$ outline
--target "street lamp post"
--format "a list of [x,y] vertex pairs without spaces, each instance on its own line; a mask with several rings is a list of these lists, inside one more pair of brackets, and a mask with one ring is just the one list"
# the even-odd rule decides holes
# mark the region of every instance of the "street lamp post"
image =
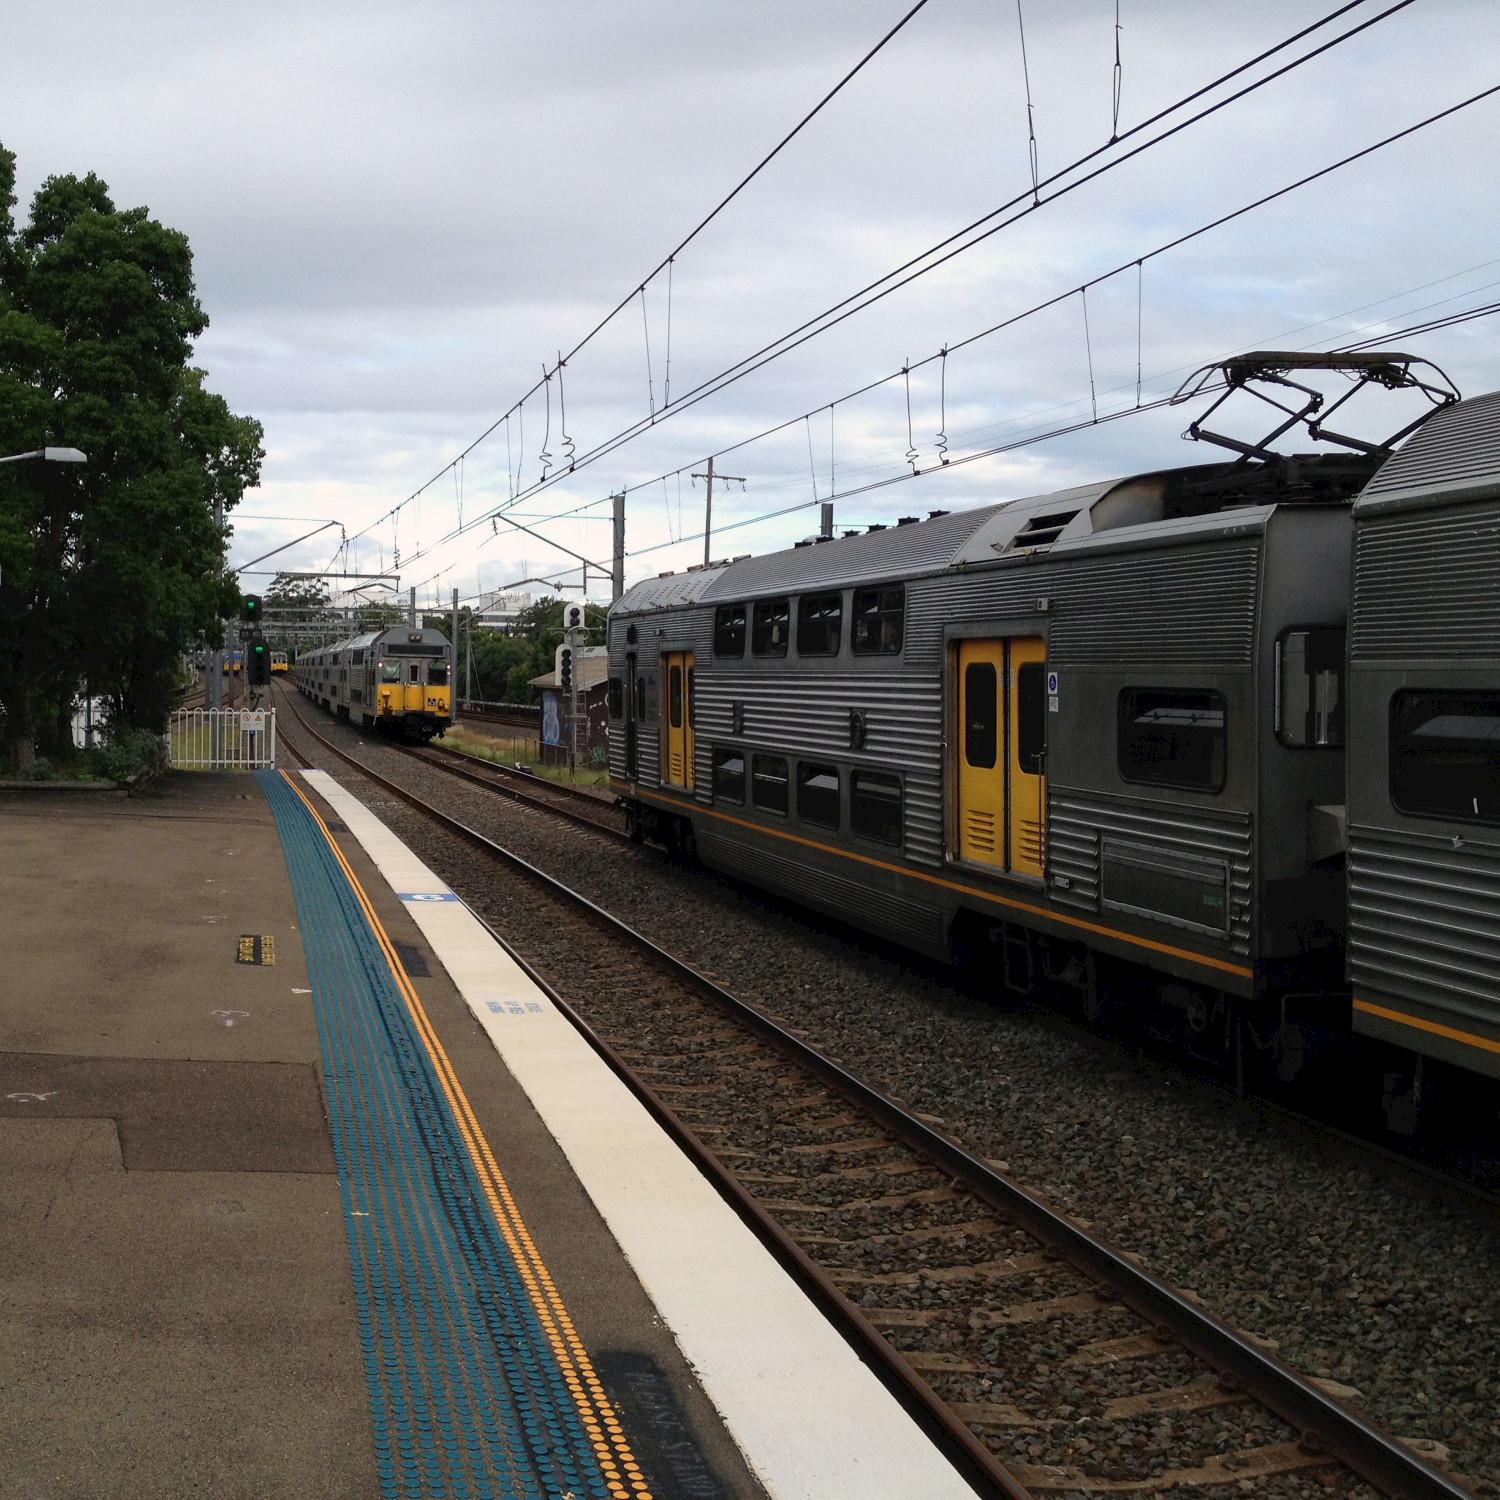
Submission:
[[[40,460],[46,462],[81,464],[87,463],[87,456],[78,448],[46,446],[42,448],[8,456],[0,456],[0,464],[8,464],[31,460]],[[86,684],[86,705],[91,702]],[[1,584],[4,577],[0,577]]]
[[10,456],[0,457],[0,463],[11,463],[34,459],[40,459],[44,461],[82,464],[87,462],[86,455],[78,449],[69,447],[48,447]]

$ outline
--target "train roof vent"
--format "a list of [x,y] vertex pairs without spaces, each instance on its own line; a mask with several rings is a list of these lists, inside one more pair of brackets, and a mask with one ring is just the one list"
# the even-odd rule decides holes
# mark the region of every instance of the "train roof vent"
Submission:
[[937,509],[928,512],[928,520],[933,520],[942,518],[950,514],[949,510]]
[[898,518],[897,525],[902,526],[917,524],[920,518],[915,516],[903,516]]
[[1003,549],[1006,554],[1050,547],[1066,527],[1079,513],[1078,509],[1032,515]]
[[888,527],[883,523],[872,523],[867,528],[867,534],[882,532]]

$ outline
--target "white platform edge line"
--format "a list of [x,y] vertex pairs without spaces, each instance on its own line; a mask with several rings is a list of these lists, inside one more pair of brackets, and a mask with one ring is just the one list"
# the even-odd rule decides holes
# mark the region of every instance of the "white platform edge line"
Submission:
[[[865,1500],[972,1500],[974,1492],[626,1087],[462,902],[407,900],[404,904],[566,1157],[757,1477],[775,1500],[822,1500],[853,1493]],[[300,773],[350,829],[395,893],[440,895],[448,889],[375,815],[324,771]]]

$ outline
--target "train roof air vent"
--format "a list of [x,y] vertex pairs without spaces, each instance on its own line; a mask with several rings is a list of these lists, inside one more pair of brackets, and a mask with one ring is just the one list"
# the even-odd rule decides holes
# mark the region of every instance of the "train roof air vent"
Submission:
[[1001,551],[1008,553],[1050,547],[1066,527],[1080,512],[1076,509],[1072,510],[1031,515]]
[[898,518],[897,523],[898,526],[905,526],[918,523],[920,517],[912,516],[903,516]]

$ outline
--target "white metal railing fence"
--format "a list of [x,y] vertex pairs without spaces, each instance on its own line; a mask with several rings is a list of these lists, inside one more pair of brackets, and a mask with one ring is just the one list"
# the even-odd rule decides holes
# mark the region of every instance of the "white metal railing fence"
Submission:
[[274,768],[276,757],[276,714],[273,708],[261,709],[183,709],[173,711],[168,740],[170,766],[178,769],[199,770],[246,770]]

